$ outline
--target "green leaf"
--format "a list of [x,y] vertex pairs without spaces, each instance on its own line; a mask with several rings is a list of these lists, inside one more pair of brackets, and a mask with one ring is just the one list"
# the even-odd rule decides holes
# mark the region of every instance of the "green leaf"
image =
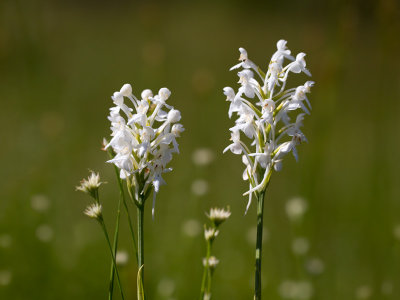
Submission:
[[144,291],[142,275],[142,270],[144,266],[143,264],[139,269],[138,271],[137,278],[137,299],[140,300],[144,300]]

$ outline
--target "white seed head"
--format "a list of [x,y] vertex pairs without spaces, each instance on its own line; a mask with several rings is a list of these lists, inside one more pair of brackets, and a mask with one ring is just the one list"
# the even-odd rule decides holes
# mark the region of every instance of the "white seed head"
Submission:
[[123,96],[127,97],[131,95],[132,95],[132,86],[129,84],[124,84],[120,90],[120,92]]
[[218,265],[219,261],[215,256],[210,256],[208,260],[208,264],[206,258],[203,259],[203,265],[206,266],[208,265],[212,270]]
[[230,217],[231,213],[229,210],[230,209],[216,208],[212,208],[207,216],[215,225],[217,227]]
[[98,172],[97,175],[95,172],[91,171],[91,173],[87,179],[84,178],[81,182],[80,186],[78,186],[77,185],[76,190],[84,192],[89,194],[93,197],[95,198],[97,190],[103,182],[100,181],[100,177]]
[[213,241],[219,233],[219,231],[214,228],[210,228],[208,229],[206,228],[204,232],[204,236],[206,241]]
[[84,212],[88,217],[93,218],[98,220],[102,219],[102,207],[101,205],[97,203],[92,203],[94,204],[89,205]]

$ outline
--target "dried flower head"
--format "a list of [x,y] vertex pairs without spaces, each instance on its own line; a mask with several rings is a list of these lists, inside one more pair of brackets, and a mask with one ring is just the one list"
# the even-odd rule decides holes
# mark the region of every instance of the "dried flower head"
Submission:
[[99,220],[99,221],[102,220],[102,206],[98,203],[94,203],[90,205],[85,209],[84,214],[85,214],[91,218],[93,218]]
[[96,200],[97,196],[98,189],[103,182],[100,181],[100,177],[98,172],[97,175],[94,171],[90,171],[91,173],[87,179],[82,179],[80,186],[76,186],[76,190],[81,191],[90,195],[94,198],[95,198]]
[[[301,129],[305,115],[310,114],[311,106],[307,96],[314,84],[314,81],[307,81],[302,85],[294,88],[286,89],[287,79],[290,73],[303,73],[311,77],[311,73],[306,69],[305,53],[299,53],[295,58],[291,55],[291,51],[287,49],[285,40],[278,40],[277,49],[273,55],[265,73],[249,59],[247,51],[240,47],[240,63],[232,67],[231,70],[242,68],[238,73],[240,87],[236,92],[230,87],[226,87],[222,90],[230,103],[228,114],[230,119],[234,113],[238,116],[234,126],[230,129],[232,143],[225,148],[224,152],[230,150],[233,154],[241,155],[245,168],[242,179],[249,181],[249,190],[243,195],[249,195],[249,200],[246,209],[246,213],[250,205],[253,193],[257,195],[267,188],[273,168],[277,171],[281,170],[283,158],[291,152],[298,161],[297,146],[307,140]],[[240,138],[242,134],[252,141],[248,144]],[[292,120],[297,110],[302,111]],[[288,64],[284,66],[284,60],[290,60]]]
[[217,227],[230,217],[231,213],[228,207],[226,210],[222,208],[211,208],[209,214],[206,214],[207,216],[215,226],[216,227]]

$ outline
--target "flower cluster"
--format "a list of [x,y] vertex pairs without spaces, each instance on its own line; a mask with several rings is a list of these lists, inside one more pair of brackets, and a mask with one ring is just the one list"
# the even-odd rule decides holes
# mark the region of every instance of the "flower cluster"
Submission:
[[[249,181],[249,190],[243,195],[249,195],[249,200],[246,210],[250,207],[252,193],[259,193],[265,189],[269,181],[273,169],[279,171],[282,166],[282,158],[291,151],[297,161],[298,157],[296,146],[307,139],[300,130],[305,114],[310,114],[311,106],[307,96],[315,82],[309,81],[295,88],[285,89],[289,73],[304,73],[308,76],[312,76],[306,67],[305,53],[298,53],[295,59],[291,54],[291,50],[287,49],[285,40],[279,40],[277,44],[277,51],[273,54],[266,73],[250,60],[245,49],[239,47],[240,55],[239,59],[240,63],[232,67],[231,70],[242,68],[238,73],[240,86],[236,93],[231,87],[224,87],[224,93],[230,103],[228,115],[231,119],[233,112],[239,116],[230,130],[232,143],[223,152],[230,150],[233,154],[241,155],[245,168],[242,179]],[[296,110],[301,110],[293,122],[291,118]],[[251,141],[249,146],[242,139],[241,134]],[[290,62],[283,66],[285,60]]]
[[[121,89],[113,94],[112,99],[115,106],[110,109],[109,119],[111,123],[112,138],[105,148],[112,148],[114,157],[108,161],[120,169],[120,178],[128,181],[128,186],[133,187],[134,199],[140,203],[140,199],[146,199],[152,190],[151,186],[154,186],[153,199],[153,215],[155,197],[161,185],[165,184],[161,174],[171,171],[171,168],[167,168],[167,164],[171,161],[173,153],[179,153],[177,139],[184,130],[183,126],[178,123],[181,118],[180,111],[165,103],[171,94],[170,90],[162,87],[154,97],[152,90],[147,89],[141,92],[141,99],[136,98],[132,93],[132,88],[130,84],[124,84]],[[124,101],[126,97],[133,108],[129,107]]]

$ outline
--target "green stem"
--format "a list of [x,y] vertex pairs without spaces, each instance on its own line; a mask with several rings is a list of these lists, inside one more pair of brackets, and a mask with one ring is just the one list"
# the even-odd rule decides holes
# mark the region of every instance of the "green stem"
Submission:
[[[120,215],[121,201],[121,197],[119,198],[116,222],[116,223],[114,235],[114,239],[113,250],[114,257],[116,257],[117,249],[118,245],[119,225]],[[115,265],[113,259],[111,262],[110,278],[109,291],[109,300],[112,300],[113,296],[114,285],[114,281],[116,265]]]
[[107,242],[109,248],[113,263],[114,263],[116,273],[117,277],[117,280],[121,295],[122,299],[124,300],[124,296],[122,287],[120,279],[118,270],[116,266],[117,266],[115,258],[110,241],[109,236],[107,232],[105,224],[103,218],[99,219],[99,223],[100,223],[107,241]]
[[139,272],[138,276],[140,276],[140,280],[138,283],[138,287],[137,285],[138,290],[143,289],[144,292],[144,204],[140,205],[142,206],[137,206],[137,210],[138,238],[138,266]]
[[115,171],[118,182],[119,190],[120,188],[120,198],[122,198],[125,210],[127,215],[128,223],[130,231],[134,249],[135,253],[136,260],[138,263],[138,254],[137,245],[133,228],[132,221],[128,207],[126,200],[121,178],[120,179],[118,168],[114,166]]
[[262,250],[263,228],[263,216],[264,202],[265,190],[258,194],[257,201],[257,233],[256,246],[256,250],[255,259],[256,257],[255,266],[255,283],[254,300],[261,300],[261,266]]
[[202,300],[204,299],[204,295],[206,291],[206,283],[208,282],[207,288],[208,287],[210,287],[210,278],[207,278],[210,276],[208,263],[210,255],[211,255],[211,243],[208,239],[207,244],[207,246],[205,262],[203,272],[202,282],[201,287],[200,300]]

